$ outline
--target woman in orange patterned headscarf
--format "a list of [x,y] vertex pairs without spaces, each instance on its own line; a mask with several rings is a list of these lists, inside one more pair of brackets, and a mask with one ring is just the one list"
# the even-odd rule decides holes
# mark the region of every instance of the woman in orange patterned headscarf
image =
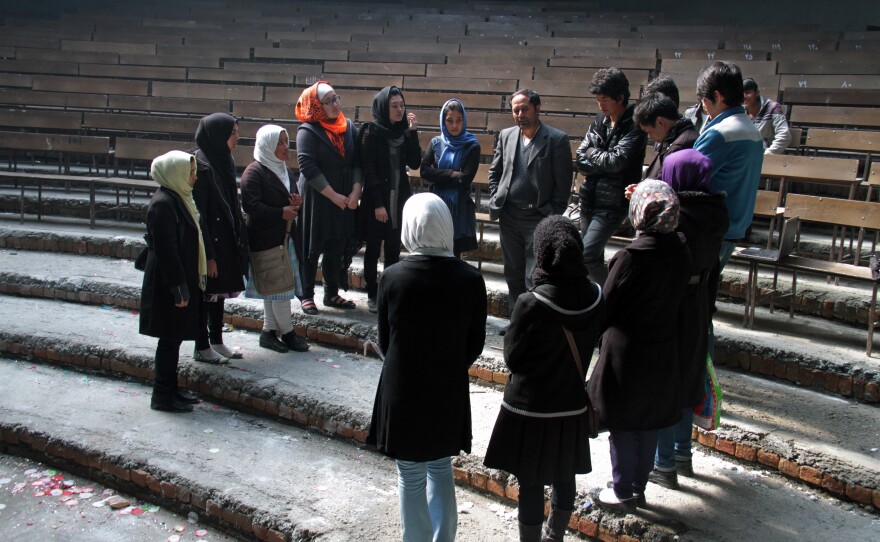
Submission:
[[355,307],[354,303],[339,296],[339,284],[348,284],[341,275],[344,249],[353,241],[355,234],[355,213],[360,197],[362,184],[356,149],[357,130],[352,122],[346,119],[341,110],[341,98],[327,82],[319,81],[303,91],[295,107],[296,116],[303,124],[297,129],[296,148],[300,171],[298,186],[304,204],[297,220],[303,254],[300,259],[303,284],[302,309],[305,314],[318,314],[314,299],[314,286],[319,257],[323,253],[322,266],[324,293],[323,304],[327,307],[350,309]]

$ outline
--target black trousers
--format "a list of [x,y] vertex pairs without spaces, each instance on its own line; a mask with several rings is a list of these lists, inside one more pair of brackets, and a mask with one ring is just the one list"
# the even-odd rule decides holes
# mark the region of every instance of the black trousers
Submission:
[[[519,497],[518,520],[525,525],[538,525],[543,523],[544,515],[544,485],[535,486],[520,486]],[[575,478],[572,474],[570,480],[556,481],[551,485],[551,505],[560,510],[573,510],[576,493],[576,485]]]
[[499,220],[500,238],[504,267],[504,274],[508,289],[508,314],[512,314],[518,297],[533,286],[531,277],[535,267],[534,244],[534,231],[538,224],[544,217],[539,211],[532,209],[519,209],[510,203],[502,209]]
[[216,302],[211,302],[201,301],[199,308],[199,323],[198,336],[196,342],[196,346],[200,351],[209,348],[210,344],[223,344],[222,336],[224,309],[224,299]]
[[[346,239],[331,239],[323,241],[321,267],[323,278],[324,296],[330,298],[338,294],[343,255],[346,244]],[[304,258],[300,266],[302,270],[303,292],[302,300],[314,298],[315,286],[318,263],[320,254],[316,254],[311,257]]]
[[178,340],[164,339],[160,338],[157,345],[155,357],[155,373],[153,391],[153,398],[160,400],[171,400],[177,388],[177,373],[179,357],[179,351],[182,341]]
[[378,286],[378,273],[377,269],[379,257],[382,250],[382,245],[384,241],[384,267],[387,268],[399,261],[401,246],[401,228],[391,228],[389,217],[389,222],[374,228],[369,239],[367,239],[364,257],[364,278],[369,298],[375,299]]

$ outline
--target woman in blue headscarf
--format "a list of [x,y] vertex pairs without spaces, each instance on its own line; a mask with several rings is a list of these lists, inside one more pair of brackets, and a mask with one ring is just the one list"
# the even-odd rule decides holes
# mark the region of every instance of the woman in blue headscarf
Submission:
[[461,102],[454,98],[447,101],[441,109],[440,117],[441,135],[433,138],[422,159],[420,171],[421,178],[430,183],[430,190],[441,198],[449,208],[453,219],[454,233],[454,243],[453,252],[456,257],[460,257],[461,253],[477,249],[475,205],[471,197],[471,184],[478,169],[481,149],[476,137],[467,131],[467,114]]

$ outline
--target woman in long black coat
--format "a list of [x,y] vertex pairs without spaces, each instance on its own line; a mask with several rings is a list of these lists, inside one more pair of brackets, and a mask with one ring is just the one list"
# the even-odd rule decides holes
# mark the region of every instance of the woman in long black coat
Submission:
[[321,262],[325,306],[344,309],[354,309],[356,304],[339,296],[340,284],[347,284],[347,266],[343,266],[345,250],[355,242],[355,210],[358,206],[362,185],[360,168],[357,157],[356,134],[354,123],[347,119],[341,109],[341,98],[327,82],[319,81],[303,91],[296,105],[295,114],[302,123],[297,130],[296,141],[300,173],[298,188],[303,197],[303,208],[298,221],[302,258],[303,293],[300,298],[303,312],[307,314],[318,314],[314,299],[315,282],[319,257],[323,254]]
[[194,360],[217,364],[228,358],[241,358],[241,353],[233,350],[223,344],[222,331],[225,299],[237,297],[244,289],[243,277],[247,269],[247,237],[243,222],[236,180],[235,166],[231,152],[236,147],[238,139],[238,125],[234,117],[225,113],[215,113],[201,119],[195,135],[198,182],[194,190],[194,197],[205,227],[203,232],[208,263],[208,280],[200,313],[199,335],[194,353]]
[[406,168],[418,169],[421,162],[421,150],[418,139],[417,120],[414,113],[407,113],[402,93],[396,86],[390,86],[383,89],[374,96],[372,107],[372,115],[374,120],[361,126],[358,136],[359,156],[364,183],[362,202],[359,221],[360,234],[366,242],[364,257],[364,279],[366,283],[369,312],[376,312],[376,297],[378,281],[377,264],[384,243],[384,267],[388,268],[399,260],[401,235],[401,217],[403,206],[411,194]]
[[151,405],[152,409],[174,412],[192,411],[196,398],[188,392],[177,389],[177,371],[180,344],[185,340],[195,340],[197,333],[199,308],[207,271],[207,265],[201,232],[199,215],[192,197],[192,187],[196,180],[196,161],[194,156],[180,151],[172,151],[155,159],[151,166],[151,175],[160,186],[151,199],[147,212],[147,240],[148,248],[141,294],[139,330],[141,334],[158,338],[155,361],[155,374]]
[[[578,230],[568,218],[555,214],[544,219],[536,227],[534,238],[536,265],[532,278],[535,288],[520,297],[511,316],[510,326],[504,338],[504,357],[511,374],[505,389],[503,402],[486,452],[485,465],[515,474],[519,484],[519,520],[520,540],[524,542],[540,541],[544,510],[544,485],[552,485],[551,509],[544,540],[562,540],[573,510],[576,492],[575,475],[591,471],[590,450],[584,415],[588,406],[582,371],[587,369],[600,334],[604,326],[605,308],[601,287],[588,279],[583,259],[583,244]],[[581,364],[579,369],[565,331],[571,332]]]
[[670,426],[681,418],[677,323],[680,305],[690,276],[690,255],[683,237],[675,232],[679,216],[679,202],[673,190],[662,181],[648,180],[639,184],[632,196],[628,215],[639,235],[631,244],[616,253],[610,263],[610,272],[603,289],[608,311],[608,326],[603,336],[599,359],[589,382],[590,396],[604,426],[609,428],[613,486],[602,491],[598,499],[599,504],[631,510],[644,499],[644,491],[653,463],[658,429]]
[[477,270],[452,255],[452,221],[447,206],[436,195],[424,193],[412,197],[403,209],[403,241],[411,256],[386,270],[378,292],[378,319],[379,345],[385,360],[376,395],[367,443],[375,445],[380,452],[397,460],[403,540],[450,542],[455,538],[457,514],[451,456],[470,451],[472,437],[468,369],[482,351],[485,339],[487,293],[482,276]]
[[668,155],[662,166],[662,180],[676,191],[680,204],[680,218],[677,230],[684,235],[692,257],[691,277],[681,305],[678,324],[682,419],[674,425],[659,430],[655,467],[649,480],[673,489],[678,486],[677,473],[692,475],[691,448],[691,436],[694,413],[693,408],[702,403],[705,387],[709,329],[720,270],[718,254],[728,226],[728,218],[724,194],[709,193],[712,168],[712,162],[699,151],[687,149]]

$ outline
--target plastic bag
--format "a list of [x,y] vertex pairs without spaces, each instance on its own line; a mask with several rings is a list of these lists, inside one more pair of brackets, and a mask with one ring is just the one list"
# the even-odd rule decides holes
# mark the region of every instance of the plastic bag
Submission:
[[703,402],[694,408],[694,424],[702,429],[710,431],[716,429],[720,424],[720,419],[722,404],[723,393],[715,371],[711,356],[707,354],[707,369],[705,383],[705,390]]

